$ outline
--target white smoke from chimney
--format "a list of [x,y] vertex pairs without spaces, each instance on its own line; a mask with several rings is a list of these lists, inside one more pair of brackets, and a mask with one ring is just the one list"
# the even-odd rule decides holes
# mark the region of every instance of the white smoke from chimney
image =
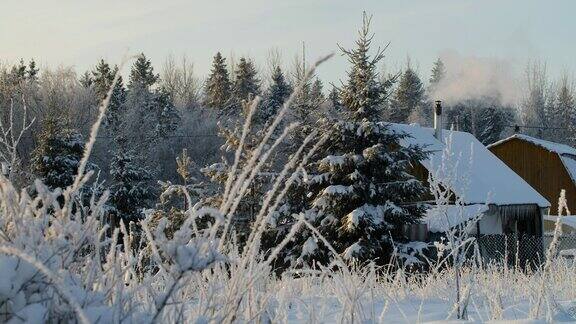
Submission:
[[499,58],[468,56],[463,56],[454,51],[445,51],[439,56],[444,64],[446,72],[445,76],[435,88],[432,94],[432,98],[440,100],[448,104],[452,104],[465,99],[477,99],[486,97],[499,98],[501,103],[512,105],[518,102],[520,91],[520,78],[518,72],[517,66],[512,60]]

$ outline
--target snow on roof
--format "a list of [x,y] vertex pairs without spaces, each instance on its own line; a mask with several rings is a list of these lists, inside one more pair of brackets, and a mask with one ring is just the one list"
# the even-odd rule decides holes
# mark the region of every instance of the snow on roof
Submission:
[[570,175],[572,181],[576,183],[576,160],[574,156],[568,155],[560,155],[560,158],[566,169]]
[[566,169],[570,175],[572,181],[576,183],[576,149],[570,146],[562,144],[539,139],[522,134],[516,134],[507,138],[496,142],[487,146],[490,148],[514,139],[518,139],[526,141],[538,146],[542,147],[550,152],[558,154],[560,158]]
[[475,205],[452,205],[436,206],[427,210],[422,220],[427,225],[430,232],[445,232],[454,227],[469,221],[477,217],[481,214],[488,210],[488,205],[477,204]]
[[[422,165],[433,174],[442,168],[444,152],[447,146],[443,143],[450,143],[449,152],[452,156],[450,168],[455,176],[452,180],[452,189],[462,200],[466,204],[482,204],[486,203],[498,205],[513,205],[536,204],[541,207],[549,207],[550,203],[519,176],[492,153],[470,133],[456,131],[442,130],[443,141],[436,140],[433,128],[427,128],[414,124],[410,125],[389,123],[390,129],[398,133],[405,133],[411,136],[401,140],[400,144],[404,146],[413,145],[424,146],[425,150],[430,152],[427,159],[422,161]],[[459,161],[454,162],[454,158]]]
[[514,139],[520,139],[534,144],[554,153],[561,154],[559,155],[567,154],[576,156],[576,149],[564,144],[557,143],[535,138],[533,137],[522,134],[515,134],[507,138],[488,145],[488,148],[495,146]]
[[[576,231],[576,216],[574,215],[568,215],[566,216],[562,216],[560,217],[562,224],[563,224],[575,229]],[[549,221],[555,223],[557,219],[558,216],[553,216],[547,215],[549,216],[544,216],[544,220],[547,221]]]

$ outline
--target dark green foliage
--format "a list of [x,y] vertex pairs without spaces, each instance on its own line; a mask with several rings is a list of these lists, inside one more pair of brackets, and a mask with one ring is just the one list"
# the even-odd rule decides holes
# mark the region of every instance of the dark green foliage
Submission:
[[[330,127],[329,140],[322,146],[317,160],[306,167],[308,176],[301,181],[298,187],[299,192],[294,192],[284,209],[295,209],[302,205],[306,206],[302,213],[307,220],[312,223],[336,250],[348,259],[367,260],[375,260],[380,264],[387,263],[392,253],[393,243],[401,243],[407,240],[403,233],[403,225],[417,222],[424,212],[422,202],[426,190],[422,183],[409,173],[415,163],[425,157],[424,151],[417,147],[404,148],[396,144],[402,136],[389,131],[386,125],[366,120],[362,122],[338,122]],[[282,266],[300,266],[314,262],[328,264],[331,254],[326,246],[317,242],[317,248],[313,251],[308,251],[306,247],[308,239],[314,239],[311,231],[303,230],[287,248],[284,257],[290,261]],[[282,238],[282,231],[295,221],[291,215],[284,213],[285,217],[276,220],[277,237]]]
[[389,122],[403,123],[417,121],[430,114],[424,111],[425,101],[425,93],[423,85],[419,77],[413,69],[409,66],[400,77],[397,88],[395,92],[391,104],[389,116]]
[[149,59],[142,53],[138,57],[132,67],[130,74],[130,78],[128,86],[131,89],[138,87],[149,89],[159,80],[159,76],[154,73],[153,67]]
[[371,19],[364,12],[363,21],[363,27],[359,32],[360,36],[356,43],[356,48],[349,50],[340,47],[344,55],[346,55],[352,67],[348,73],[348,81],[340,90],[340,101],[343,106],[347,108],[347,113],[351,115],[351,120],[360,121],[365,118],[372,119],[378,118],[381,113],[383,102],[387,95],[386,89],[379,80],[377,70],[377,65],[380,60],[384,58],[384,53],[380,50],[376,53],[374,57],[370,57],[369,52],[373,37],[370,33],[369,28]]
[[477,135],[478,140],[485,145],[491,144],[501,139],[503,133],[512,120],[513,116],[511,109],[492,106],[488,106],[480,111],[478,116],[479,124],[479,131]]
[[118,149],[113,155],[111,162],[111,181],[109,202],[113,209],[113,213],[120,219],[127,223],[131,221],[135,221],[141,218],[141,210],[150,207],[151,201],[153,197],[153,192],[149,183],[152,178],[150,171],[145,168],[139,167],[134,152],[126,147],[124,139],[118,139]]
[[31,59],[29,63],[27,72],[26,73],[28,80],[32,82],[36,82],[38,80],[38,76],[39,68],[37,68],[36,63],[34,59]]
[[237,66],[236,66],[233,90],[234,110],[232,114],[236,116],[243,107],[243,103],[250,101],[258,95],[260,95],[260,81],[257,77],[257,73],[254,65],[252,61],[245,58],[241,58]]
[[310,94],[311,90],[311,83],[309,79],[305,79],[306,73],[304,62],[301,64],[296,65],[296,71],[294,72],[292,84],[293,84],[293,88],[300,86],[300,91],[295,94],[294,102],[291,107],[291,113],[294,119],[300,123],[304,129],[306,128],[317,120],[318,115],[316,110],[312,103]]
[[323,93],[323,84],[321,80],[317,78],[312,85],[310,93],[311,101],[313,106],[315,107],[319,107],[323,104],[326,99]]
[[440,58],[438,58],[434,63],[433,67],[431,71],[431,76],[429,82],[429,92],[432,94],[437,90],[436,87],[445,76],[446,72],[444,64]]
[[42,130],[38,137],[38,144],[32,155],[32,169],[36,176],[42,180],[47,186],[53,189],[58,188],[65,188],[72,184],[77,173],[79,164],[84,152],[84,143],[81,135],[77,132],[66,127],[55,118],[49,118],[43,121]]
[[[380,109],[386,99],[382,85],[378,80],[374,65],[384,56],[380,50],[375,58],[368,57],[370,41],[368,26],[370,20],[364,14],[364,24],[355,50],[342,50],[349,56],[352,66],[348,81],[340,91],[340,98],[346,112],[344,120],[322,120],[320,126],[323,135],[327,137],[311,161],[304,168],[306,172],[302,174],[283,205],[271,223],[271,229],[265,240],[266,244],[274,245],[281,239],[295,222],[294,214],[298,214],[310,222],[341,256],[348,260],[374,260],[379,264],[386,264],[392,255],[393,243],[407,242],[403,229],[404,225],[418,222],[424,211],[421,202],[427,189],[410,172],[415,164],[426,156],[419,146],[404,148],[398,144],[404,135],[395,133],[378,120]],[[277,267],[300,267],[317,263],[328,265],[333,256],[329,250],[309,229],[303,229],[288,245],[280,257]]]
[[276,114],[279,109],[290,95],[292,89],[290,85],[286,80],[281,68],[278,65],[274,70],[271,78],[272,81],[266,93],[265,106],[262,113],[263,120],[267,120]]
[[21,59],[18,65],[13,66],[11,72],[15,79],[19,81],[24,81],[26,77],[26,66],[23,59]]
[[[126,91],[124,87],[123,80],[120,75],[112,93],[108,107],[106,117],[106,126],[115,132],[117,132],[121,122],[124,111],[124,105],[126,98]],[[118,67],[110,68],[109,64],[102,60],[98,64],[92,74],[91,82],[93,86],[100,105],[104,101],[114,80],[115,75],[118,73]]]
[[329,94],[328,96],[328,100],[329,100],[333,108],[337,111],[341,111],[342,106],[340,101],[339,96],[338,90],[336,87],[332,87],[332,89]]
[[154,101],[156,109],[157,117],[158,122],[156,128],[156,133],[158,137],[165,137],[174,132],[176,129],[180,120],[180,117],[176,108],[173,103],[172,99],[170,95],[164,88],[160,88],[155,92]]
[[[133,129],[144,135],[142,139],[150,144],[160,138],[164,138],[174,132],[180,120],[180,117],[169,92],[164,87],[155,87],[159,77],[155,74],[152,66],[149,60],[142,54],[134,64],[130,73],[130,82],[127,99],[129,99],[127,105],[131,106],[131,117],[125,122],[130,124],[130,129]],[[124,101],[124,93],[118,90],[118,97]],[[117,87],[122,88],[120,83]],[[139,146],[144,143],[138,143]]]
[[79,81],[81,85],[85,88],[89,88],[93,86],[94,80],[93,80],[91,72],[87,71],[80,77]]
[[95,93],[100,101],[104,100],[109,89],[113,81],[114,75],[108,63],[107,64],[102,58],[92,73],[93,77],[91,78]]
[[453,128],[454,130],[468,132],[477,137],[479,141],[486,145],[490,144],[501,139],[510,124],[514,123],[514,112],[512,107],[502,105],[498,99],[485,97],[480,99],[471,99],[462,101],[452,106],[445,106],[446,113],[445,128]]
[[232,85],[228,73],[225,60],[218,51],[214,58],[212,69],[205,85],[205,99],[204,104],[210,108],[222,111],[226,109],[230,103]]

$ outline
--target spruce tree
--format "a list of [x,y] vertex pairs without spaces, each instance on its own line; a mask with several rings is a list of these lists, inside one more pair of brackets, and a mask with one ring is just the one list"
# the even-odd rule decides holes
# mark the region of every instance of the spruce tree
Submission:
[[225,60],[219,52],[214,57],[212,69],[205,85],[205,99],[204,103],[207,107],[218,110],[224,111],[230,103],[231,91],[232,86],[230,80]]
[[402,74],[399,81],[398,86],[394,94],[390,108],[389,121],[398,123],[417,122],[422,122],[425,117],[432,114],[425,112],[425,94],[422,82],[416,72],[409,66]]
[[327,99],[330,104],[331,115],[334,116],[339,116],[343,113],[344,109],[340,101],[339,91],[337,87],[333,86],[329,94]]
[[26,66],[23,59],[21,59],[18,65],[16,65],[12,66],[10,73],[10,80],[13,86],[14,85],[18,85],[22,83],[26,80]]
[[364,19],[363,28],[359,31],[360,37],[356,42],[357,48],[350,50],[345,49],[340,46],[341,51],[345,54],[352,65],[352,67],[348,73],[348,81],[343,87],[340,92],[340,103],[347,108],[347,113],[351,114],[350,118],[356,120],[361,120],[365,118],[374,119],[380,115],[384,97],[386,94],[385,89],[379,81],[377,70],[377,64],[384,56],[383,51],[378,51],[374,57],[369,57],[369,51],[373,37],[369,31],[369,26],[370,20],[364,13]]
[[478,118],[481,123],[478,126],[479,132],[476,136],[481,143],[485,145],[491,144],[501,139],[501,135],[505,128],[508,122],[507,117],[503,111],[494,106],[490,105],[479,112]]
[[490,144],[501,139],[507,127],[513,122],[515,117],[513,108],[502,104],[498,98],[488,97],[463,100],[447,108],[445,114],[445,127],[460,131],[468,132],[472,134],[481,142],[486,145]]
[[[113,131],[117,132],[121,122],[126,98],[126,91],[124,87],[122,76],[120,76],[115,86],[110,99],[106,116],[106,126]],[[118,71],[118,67],[111,68],[109,64],[102,59],[101,59],[92,74],[91,82],[93,85],[100,105],[104,101]]]
[[[106,118],[106,125],[111,129],[117,133],[119,128],[121,125],[125,112],[126,90],[124,86],[123,80],[120,75],[115,85],[109,102],[108,107]],[[115,65],[112,75],[116,75],[118,67]]]
[[328,100],[330,101],[331,105],[335,107],[339,107],[341,104],[340,105],[339,94],[338,89],[334,86],[333,86],[328,96]]
[[[223,156],[238,149],[243,125],[248,114],[248,110],[254,97],[259,94],[260,90],[255,68],[251,61],[241,58],[235,70],[235,78],[231,108],[232,110],[228,112],[233,118],[229,124],[220,123],[220,134],[226,143],[222,146]],[[236,232],[238,241],[241,245],[247,237],[251,222],[255,217],[263,201],[265,184],[268,179],[260,172],[252,182],[245,196],[241,201],[232,219],[232,230]],[[231,167],[226,161],[213,164],[201,170],[216,184],[215,190],[205,202],[213,206],[220,206],[222,196],[229,171]],[[259,134],[266,120],[265,118],[260,118],[256,115],[245,141],[238,170],[245,167],[250,155],[250,151],[255,148],[261,138]],[[279,95],[276,90],[285,91],[281,89],[277,89],[274,84],[270,87],[274,90],[274,95]],[[273,100],[279,100],[276,96]],[[277,79],[282,82],[281,78]]]
[[34,59],[31,59],[28,65],[28,68],[26,76],[30,82],[37,82],[38,80],[38,76],[39,68],[37,68],[36,63]]
[[142,139],[149,145],[156,141],[158,138],[167,136],[175,130],[180,118],[176,108],[173,103],[173,99],[168,92],[162,87],[156,87],[159,77],[155,73],[150,61],[142,54],[134,64],[131,69],[128,89],[127,104],[133,109],[130,129],[136,131],[142,135]]
[[435,94],[434,93],[437,89],[438,84],[442,81],[446,74],[446,72],[445,67],[443,62],[439,57],[434,63],[431,72],[431,76],[429,82],[428,92],[431,94]]
[[268,119],[276,114],[279,109],[284,103],[289,96],[292,90],[290,85],[287,81],[280,67],[276,66],[272,74],[271,79],[272,82],[267,90],[265,100],[265,107],[263,110],[263,116],[264,120],[268,120]]
[[153,196],[153,191],[149,183],[152,178],[151,173],[148,169],[138,166],[141,164],[136,162],[136,156],[133,151],[127,147],[127,142],[122,138],[116,138],[118,148],[113,154],[110,168],[111,180],[109,204],[111,205],[113,214],[117,217],[117,221],[122,220],[127,224],[131,221],[136,221],[142,218],[141,210],[151,207],[151,203]]
[[452,128],[457,131],[472,132],[473,127],[472,126],[472,116],[471,108],[462,102],[459,102],[451,106],[445,108],[445,122],[447,128]]
[[130,81],[128,87],[131,89],[138,87],[148,90],[159,80],[159,75],[155,74],[153,68],[151,61],[142,53],[141,53],[133,65],[130,74]]
[[315,78],[317,79],[313,82],[310,94],[312,105],[316,107],[320,107],[324,102],[326,99],[323,93],[323,84],[321,80],[317,78]]
[[295,68],[292,79],[292,87],[295,88],[300,85],[300,90],[295,96],[291,109],[291,114],[294,120],[301,124],[303,128],[307,128],[317,120],[318,115],[311,100],[311,88],[312,86],[310,78],[306,79],[306,73],[305,58],[302,58],[302,62],[296,61]]
[[[287,200],[284,210],[293,209],[272,221],[274,226],[271,237],[282,239],[285,229],[296,221],[289,212],[301,214],[324,236],[340,255],[349,260],[374,260],[381,265],[387,263],[392,254],[393,244],[400,244],[408,239],[403,234],[403,225],[417,223],[423,212],[420,202],[426,189],[410,172],[413,164],[425,157],[420,147],[403,148],[398,144],[404,135],[395,133],[379,120],[380,110],[385,99],[375,66],[384,55],[379,50],[373,58],[368,55],[372,38],[369,33],[370,18],[364,14],[363,25],[356,48],[352,50],[342,50],[352,64],[348,80],[340,91],[340,98],[347,113],[342,121],[327,120],[322,127],[328,139],[320,147],[314,160],[305,166],[306,176],[302,177],[292,196],[297,201]],[[278,259],[290,263],[283,265],[302,266],[315,262],[327,265],[331,258],[329,249],[306,228],[288,245],[285,254]],[[300,211],[294,208],[304,205]]]
[[32,155],[32,169],[36,176],[42,180],[50,189],[60,188],[66,188],[72,184],[77,173],[79,164],[84,152],[84,142],[81,135],[76,131],[67,127],[55,117],[50,117],[43,121],[42,130],[38,137],[38,144]]
[[91,88],[93,84],[93,80],[91,72],[87,71],[84,73],[83,73],[79,80],[80,84],[85,88]]
[[92,78],[92,82],[94,86],[95,91],[99,101],[103,101],[112,83],[114,76],[110,67],[108,63],[101,59],[92,73],[93,77]]
[[[231,231],[235,231],[239,243],[243,244],[249,232],[250,226],[261,207],[272,172],[270,165],[266,165],[262,171],[257,174],[251,183],[245,195],[241,200],[232,218],[232,226]],[[221,204],[227,178],[232,167],[224,157],[223,162],[211,164],[201,170],[214,184],[212,193],[208,194],[204,201],[205,204],[218,208]],[[223,139],[225,144],[220,147],[224,156],[236,151],[239,146],[243,120],[246,116],[250,102],[243,102],[242,114],[237,124],[226,127],[220,127],[220,135]],[[245,140],[236,175],[237,176],[246,165],[251,155],[252,150],[255,149],[262,139],[261,130],[261,124],[256,123],[247,135]]]
[[157,111],[157,118],[158,120],[156,128],[156,135],[159,137],[166,137],[175,131],[180,121],[180,116],[175,106],[174,106],[172,97],[167,90],[162,87],[156,91],[154,100]]
[[252,61],[245,58],[241,58],[235,70],[235,77],[233,89],[234,110],[231,114],[237,115],[239,109],[242,109],[243,103],[247,103],[260,94],[260,81],[257,77],[257,73],[254,65]]
[[128,143],[127,147],[133,150],[133,154],[138,157],[134,163],[139,163],[139,167],[146,168],[161,177],[165,177],[173,173],[173,164],[165,162],[173,152],[173,148],[169,140],[176,130],[180,122],[180,116],[169,93],[158,82],[158,78],[149,60],[142,56],[132,66],[126,92],[126,99],[119,112],[118,132],[114,133],[124,137]]

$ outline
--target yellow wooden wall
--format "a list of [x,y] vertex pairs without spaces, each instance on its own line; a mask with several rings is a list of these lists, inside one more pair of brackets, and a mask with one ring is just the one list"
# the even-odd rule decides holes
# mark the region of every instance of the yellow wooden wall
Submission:
[[561,189],[565,189],[569,208],[572,214],[576,214],[576,186],[564,166],[558,155],[547,150],[539,146],[520,139],[515,138],[490,148],[491,151],[535,189],[551,203],[551,208],[550,213],[554,215],[557,214],[558,204],[558,199]]

